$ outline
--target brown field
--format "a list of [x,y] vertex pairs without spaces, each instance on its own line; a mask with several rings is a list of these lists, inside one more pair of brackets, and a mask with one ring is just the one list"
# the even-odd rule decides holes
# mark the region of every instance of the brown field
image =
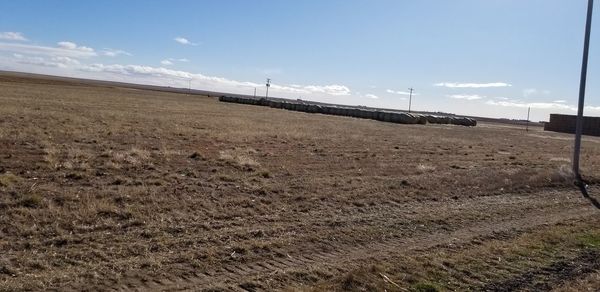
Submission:
[[[462,290],[597,291],[600,287],[600,212],[574,187],[568,171],[572,140],[570,135],[544,132],[538,127],[527,133],[520,127],[483,123],[474,128],[444,125],[404,125],[219,102],[208,97],[2,75],[0,79],[0,291],[46,290],[233,291],[429,291]],[[585,138],[582,164],[592,197],[600,176],[600,138]]]

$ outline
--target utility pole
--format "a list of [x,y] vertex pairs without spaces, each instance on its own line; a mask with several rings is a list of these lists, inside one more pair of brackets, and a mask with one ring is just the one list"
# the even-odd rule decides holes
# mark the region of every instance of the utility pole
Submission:
[[254,91],[254,98],[256,98],[256,92],[257,88],[255,86]]
[[530,120],[530,113],[531,107],[528,107],[527,120],[526,127],[526,131],[528,131],[529,124]]
[[271,79],[267,78],[266,87],[266,98],[268,98],[268,95],[269,89],[271,85]]
[[188,93],[191,94],[191,85],[192,79],[190,78],[189,80]]
[[592,23],[593,5],[593,0],[588,0],[588,6],[585,33],[583,56],[580,81],[579,96],[578,111],[576,127],[573,160],[573,173],[578,183],[581,183],[580,166],[579,168],[580,158],[581,139],[583,128],[583,117],[585,94],[587,77],[587,73],[589,50],[591,27]]
[[408,110],[409,114],[411,112],[412,96],[414,90],[413,88],[409,88],[409,105]]

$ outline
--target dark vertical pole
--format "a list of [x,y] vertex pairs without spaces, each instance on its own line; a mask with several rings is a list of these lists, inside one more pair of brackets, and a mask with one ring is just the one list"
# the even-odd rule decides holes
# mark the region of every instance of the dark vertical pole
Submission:
[[583,127],[583,116],[585,95],[587,74],[588,59],[591,28],[593,9],[593,0],[588,0],[587,16],[585,34],[583,57],[581,74],[579,94],[578,113],[577,118],[575,139],[573,159],[573,172],[577,180],[581,181],[579,162],[580,164],[580,157],[581,139]]
[[269,87],[271,86],[270,83],[271,83],[271,79],[267,79],[266,88],[266,98],[268,98]]
[[409,106],[408,111],[410,114],[411,110],[412,98],[412,94],[414,89],[413,88],[409,88],[410,93],[409,94]]

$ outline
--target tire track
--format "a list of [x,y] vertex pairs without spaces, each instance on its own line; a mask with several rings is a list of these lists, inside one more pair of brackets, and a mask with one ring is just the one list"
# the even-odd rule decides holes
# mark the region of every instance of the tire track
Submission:
[[204,273],[195,273],[187,277],[173,277],[166,281],[141,282],[132,285],[113,287],[112,291],[169,291],[192,290],[196,291],[213,288],[221,289],[225,288],[231,291],[254,291],[254,288],[245,289],[240,286],[247,278],[284,272],[295,269],[309,269],[313,267],[336,267],[348,262],[369,258],[375,258],[393,253],[424,250],[439,246],[457,243],[464,243],[481,236],[493,236],[496,232],[526,231],[539,226],[552,225],[568,220],[579,219],[598,214],[598,211],[588,206],[583,206],[555,213],[544,213],[549,210],[542,210],[533,214],[529,213],[525,217],[497,222],[480,222],[454,231],[433,233],[415,237],[395,239],[363,245],[350,245],[338,246],[334,251],[313,250],[300,255],[271,259],[260,262],[242,263],[236,266],[226,266]]

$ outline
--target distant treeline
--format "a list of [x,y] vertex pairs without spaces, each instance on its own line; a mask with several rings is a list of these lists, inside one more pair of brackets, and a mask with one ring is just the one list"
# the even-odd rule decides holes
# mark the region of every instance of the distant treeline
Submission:
[[302,112],[344,116],[367,119],[371,119],[379,121],[403,124],[448,124],[466,126],[477,126],[477,121],[471,118],[451,116],[444,116],[425,114],[417,114],[397,112],[381,110],[372,110],[352,107],[328,105],[313,104],[302,101],[289,101],[275,100],[263,98],[251,98],[231,96],[221,96],[218,100],[225,102],[264,106]]

